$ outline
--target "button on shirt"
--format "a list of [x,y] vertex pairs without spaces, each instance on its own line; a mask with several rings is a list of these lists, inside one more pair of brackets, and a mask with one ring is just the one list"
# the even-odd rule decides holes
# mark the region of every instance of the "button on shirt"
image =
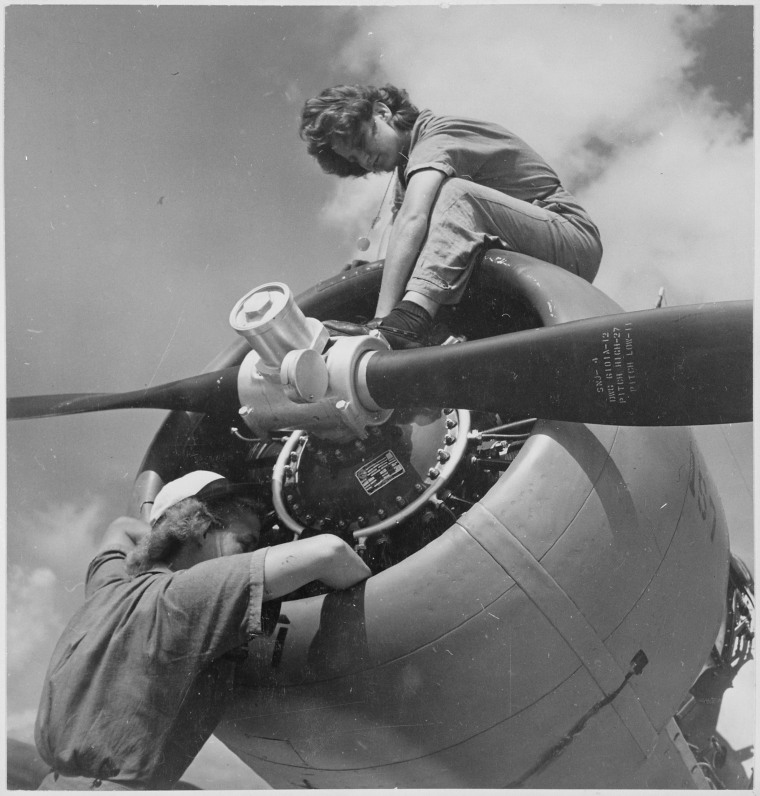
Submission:
[[44,686],[35,731],[38,749],[48,764],[61,774],[90,776],[153,789],[171,788],[214,730],[231,695],[236,669],[245,652],[240,647],[263,631],[262,623],[274,625],[279,611],[279,601],[262,605],[265,550],[213,559],[176,573],[162,567],[130,578],[125,569],[125,550],[113,549],[100,553],[88,566],[84,604],[70,622],[54,650]]

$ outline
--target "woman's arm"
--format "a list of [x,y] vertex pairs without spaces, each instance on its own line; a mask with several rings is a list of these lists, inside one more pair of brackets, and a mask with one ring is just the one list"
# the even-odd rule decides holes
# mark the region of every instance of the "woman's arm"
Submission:
[[128,552],[138,545],[142,538],[150,532],[150,526],[146,523],[133,517],[123,516],[113,521],[106,530],[99,546],[98,553],[116,547],[122,548]]
[[405,289],[426,234],[431,210],[441,184],[446,176],[443,172],[433,169],[426,169],[414,173],[409,179],[404,199],[392,228],[386,255],[381,285],[375,317],[385,317],[403,297]]
[[285,595],[312,581],[318,580],[333,588],[345,589],[369,577],[371,573],[370,569],[352,548],[338,537],[331,534],[324,534],[305,539],[281,544],[270,548],[267,552],[264,564],[264,600],[271,600]]

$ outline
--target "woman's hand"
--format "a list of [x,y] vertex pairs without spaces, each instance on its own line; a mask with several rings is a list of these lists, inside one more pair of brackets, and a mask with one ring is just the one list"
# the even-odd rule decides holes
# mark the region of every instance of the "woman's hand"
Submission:
[[105,532],[99,547],[101,551],[117,546],[130,551],[151,531],[150,526],[142,520],[127,516],[122,516],[113,521]]

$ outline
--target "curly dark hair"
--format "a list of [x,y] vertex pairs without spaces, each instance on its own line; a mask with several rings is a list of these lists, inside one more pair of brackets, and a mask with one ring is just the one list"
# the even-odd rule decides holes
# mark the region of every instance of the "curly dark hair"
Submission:
[[223,527],[228,523],[230,514],[238,510],[241,502],[261,515],[264,509],[264,504],[257,500],[226,499],[214,501],[203,501],[190,496],[169,508],[135,549],[128,554],[125,563],[128,574],[135,575],[147,571],[157,565],[167,565],[178,552],[187,544],[193,542],[200,546],[205,535],[212,529]]
[[331,144],[332,137],[336,136],[345,140],[352,145],[359,144],[362,124],[373,119],[373,105],[377,100],[386,104],[392,113],[391,124],[399,131],[411,130],[420,112],[411,102],[406,91],[389,84],[381,87],[354,85],[341,85],[326,89],[316,97],[306,101],[302,112],[299,134],[307,143],[307,151],[316,158],[323,171],[342,177],[367,175],[368,171],[355,163],[351,163],[333,151]]

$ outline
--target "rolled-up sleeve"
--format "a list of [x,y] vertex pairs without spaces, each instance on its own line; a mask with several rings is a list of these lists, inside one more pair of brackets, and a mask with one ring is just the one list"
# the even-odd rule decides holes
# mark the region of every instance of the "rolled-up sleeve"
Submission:
[[262,617],[262,612],[264,592],[264,564],[268,548],[255,551],[250,557],[250,587],[248,610],[247,627],[249,638],[263,634]]
[[156,653],[171,661],[186,656],[194,658],[199,657],[207,662],[233,648],[246,643],[256,636],[270,633],[273,626],[271,614],[279,612],[277,606],[270,603],[264,604],[264,564],[267,552],[266,548],[251,553],[238,554],[205,561],[185,570],[171,574],[160,584],[161,594],[157,597],[153,636],[156,640]]
[[85,596],[89,597],[97,590],[106,585],[123,581],[129,578],[126,571],[125,562],[128,552],[123,546],[114,545],[102,551],[89,563],[85,583]]
[[265,585],[264,568],[265,558],[269,548],[265,548],[255,552],[251,557],[250,570],[250,586],[248,624],[248,630],[249,638],[254,638],[258,636],[270,636],[273,632],[279,618],[282,601],[281,599],[271,600],[264,602],[264,589]]
[[458,166],[458,150],[462,144],[457,140],[456,131],[451,129],[442,118],[432,117],[429,112],[423,111],[424,116],[419,134],[412,146],[404,172],[405,180],[409,179],[417,172],[427,169],[434,169],[442,172],[447,177],[453,177],[460,176]]

